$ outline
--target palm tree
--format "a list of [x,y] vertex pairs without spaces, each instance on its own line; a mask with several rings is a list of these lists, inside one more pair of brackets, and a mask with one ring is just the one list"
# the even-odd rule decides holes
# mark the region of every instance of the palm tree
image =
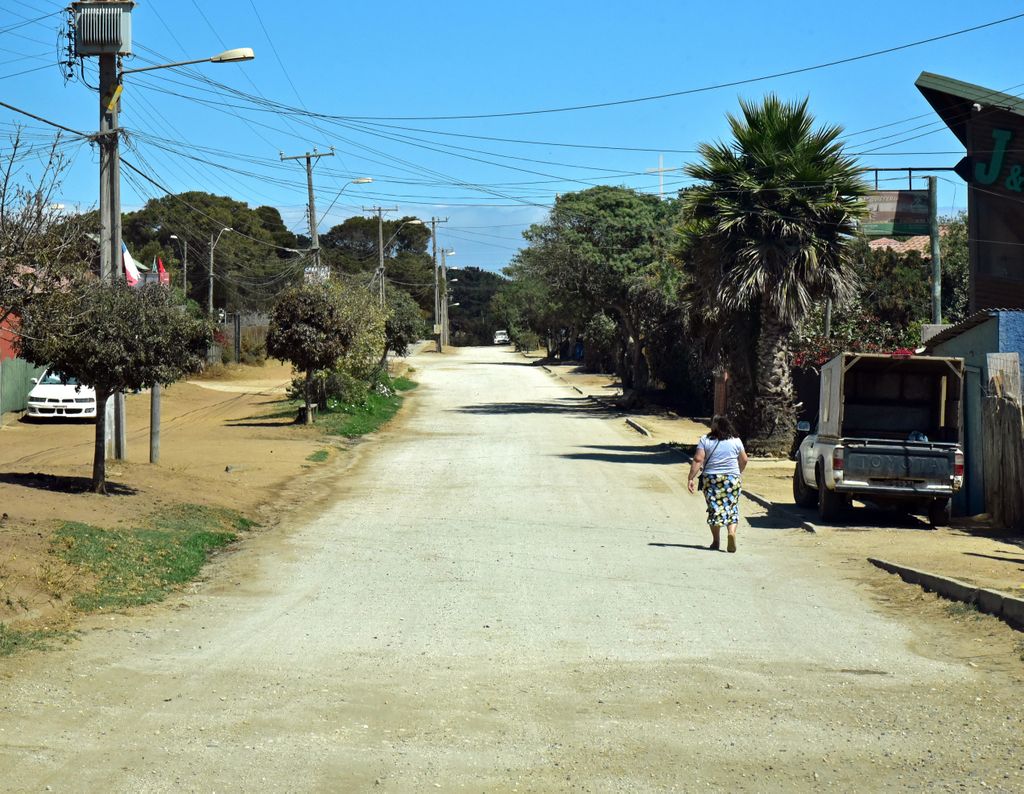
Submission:
[[701,182],[684,195],[685,208],[705,244],[718,261],[716,284],[704,285],[702,292],[716,294],[722,309],[758,317],[749,448],[759,454],[788,454],[795,432],[794,398],[789,349],[789,337],[816,304],[827,297],[839,302],[854,293],[857,283],[849,249],[864,207],[862,199],[867,191],[854,160],[844,153],[839,126],[816,127],[806,101],[787,103],[770,94],[759,104],[741,100],[742,117],[728,115],[733,141],[700,144],[701,161],[686,168],[688,174]]

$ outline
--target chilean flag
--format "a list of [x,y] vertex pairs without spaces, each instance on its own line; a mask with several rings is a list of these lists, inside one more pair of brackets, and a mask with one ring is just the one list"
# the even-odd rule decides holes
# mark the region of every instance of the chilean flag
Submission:
[[125,275],[128,285],[135,286],[140,283],[140,274],[137,265],[129,252],[124,242],[122,240],[122,256]]
[[158,280],[160,285],[170,285],[170,280],[168,272],[166,270],[161,258],[157,257]]

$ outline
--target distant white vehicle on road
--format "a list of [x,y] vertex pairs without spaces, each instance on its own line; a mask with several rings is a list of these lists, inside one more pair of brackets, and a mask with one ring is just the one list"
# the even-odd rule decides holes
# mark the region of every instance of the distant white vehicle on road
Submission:
[[34,418],[96,418],[96,397],[94,389],[81,384],[74,378],[65,376],[48,368],[39,379],[32,379],[34,385],[27,398],[27,416]]
[[506,330],[499,330],[495,332],[493,339],[494,344],[507,344],[510,342],[510,338]]

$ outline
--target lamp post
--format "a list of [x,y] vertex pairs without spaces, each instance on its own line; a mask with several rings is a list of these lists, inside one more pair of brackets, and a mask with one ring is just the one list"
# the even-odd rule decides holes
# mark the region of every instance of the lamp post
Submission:
[[182,258],[183,270],[182,274],[183,282],[183,292],[187,301],[188,297],[187,268],[188,243],[187,239],[181,238],[177,235],[173,234],[169,236],[171,240],[176,240],[182,249]]
[[234,231],[229,227],[223,227],[215,235],[211,234],[211,242],[209,254],[209,271],[208,294],[208,314],[211,318],[213,314],[214,273],[214,250],[222,234],[226,231]]
[[[208,58],[123,70],[117,68],[120,54],[130,53],[130,28],[122,19],[115,26],[125,48],[124,52],[105,50],[82,49],[80,55],[99,55],[100,130],[97,139],[100,146],[100,270],[102,279],[114,281],[123,275],[120,187],[119,124],[118,117],[124,75],[164,68],[208,62],[225,63],[251,60],[255,57],[252,49],[246,48],[228,50]],[[126,457],[126,431],[123,394],[116,394],[105,406],[105,453],[107,457],[120,460]],[[99,3],[77,3],[72,6],[78,13],[104,11]]]
[[[316,217],[312,177],[312,162],[307,156],[307,166],[309,201],[309,221],[311,232],[311,247],[313,254],[315,271],[318,278],[322,277],[318,228],[319,222]],[[358,177],[345,183],[341,188],[324,214],[324,218],[329,214],[341,196],[350,185],[357,184],[368,184],[374,181],[369,177]]]

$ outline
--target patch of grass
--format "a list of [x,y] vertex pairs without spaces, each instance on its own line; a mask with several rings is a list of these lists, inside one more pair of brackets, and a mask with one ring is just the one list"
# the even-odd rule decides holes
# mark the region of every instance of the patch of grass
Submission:
[[123,529],[105,529],[78,522],[65,522],[53,537],[53,551],[64,561],[87,570],[95,577],[95,586],[72,596],[72,604],[82,611],[100,611],[150,603],[160,600],[175,587],[195,578],[211,552],[236,540],[236,532],[250,529],[256,524],[234,511],[191,504],[183,504],[164,509],[152,515],[143,527]]
[[259,525],[234,510],[224,508],[185,503],[165,508],[153,514],[150,519],[155,529],[190,531],[205,531],[213,527],[220,529],[227,528],[237,531],[248,531]]
[[414,381],[404,376],[400,376],[392,379],[392,386],[398,391],[409,391],[414,389],[419,385]]
[[951,617],[958,618],[964,618],[969,617],[980,618],[981,614],[975,604],[956,601],[946,606],[946,610]]
[[317,422],[328,435],[339,435],[347,437],[357,437],[373,432],[388,422],[398,411],[403,401],[402,397],[396,394],[384,395],[374,392],[369,395],[364,402],[358,405],[340,407],[336,409],[320,413]]
[[64,633],[50,630],[17,630],[10,628],[5,623],[0,623],[0,657],[11,655],[19,651],[37,649],[45,649],[49,647],[52,640],[67,636]]
[[305,458],[307,461],[316,463],[325,462],[329,457],[329,450],[325,449],[321,449],[314,452]]

